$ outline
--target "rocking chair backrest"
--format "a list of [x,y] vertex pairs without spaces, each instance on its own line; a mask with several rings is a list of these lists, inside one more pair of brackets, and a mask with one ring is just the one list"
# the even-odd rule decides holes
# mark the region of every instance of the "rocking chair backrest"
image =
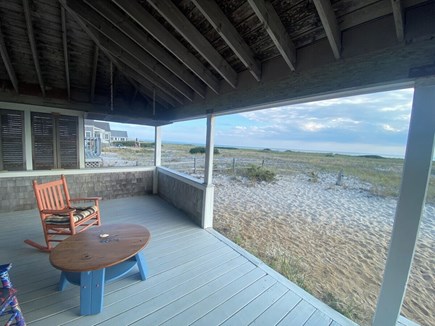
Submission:
[[58,180],[42,184],[38,184],[35,179],[33,182],[33,186],[38,207],[39,211],[44,210],[61,210],[66,208],[70,206],[70,198],[65,178],[62,174],[60,181]]

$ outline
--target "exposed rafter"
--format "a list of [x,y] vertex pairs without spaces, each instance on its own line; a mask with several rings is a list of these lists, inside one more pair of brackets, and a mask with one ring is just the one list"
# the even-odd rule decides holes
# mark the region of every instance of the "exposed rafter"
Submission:
[[185,16],[171,0],[147,0],[177,31],[179,33],[191,44],[194,49],[199,52],[217,72],[234,88],[237,86],[237,73],[216,50]]
[[254,58],[254,54],[246,43],[214,0],[191,0],[220,35],[258,82],[261,80],[261,64]]
[[90,101],[91,103],[94,102],[95,92],[96,77],[98,64],[99,54],[99,49],[98,45],[95,44],[93,60],[92,65],[91,79],[90,94]]
[[295,69],[296,57],[296,49],[278,15],[270,2],[263,0],[248,0],[250,5],[260,20],[263,24],[269,35],[285,61],[292,71],[296,70]]
[[19,93],[18,85],[18,81],[16,76],[15,71],[11,62],[10,59],[7,49],[2,30],[1,29],[1,20],[0,23],[0,54],[12,84],[16,92]]
[[[137,73],[133,75],[134,70],[130,69],[123,64],[118,61],[110,52],[101,45],[98,38],[92,32],[90,28],[72,9],[67,6],[66,0],[59,0],[60,3],[86,33],[95,43],[99,48],[115,65],[120,72],[126,75],[128,79],[131,78],[137,81],[140,85],[139,90],[146,94],[150,92],[154,87],[154,86]],[[167,107],[168,105],[175,106],[177,103],[171,98],[165,94],[159,92],[157,100],[161,105]]]
[[69,58],[68,51],[67,34],[66,17],[65,10],[62,6],[61,9],[61,17],[63,48],[64,53],[65,71],[65,75],[66,83],[68,98],[70,101],[71,97],[70,76],[69,71]]
[[136,1],[124,0],[111,0],[115,3],[141,26],[167,49],[177,57],[182,62],[217,94],[219,93],[219,81],[193,54],[164,27],[147,11],[138,3]]
[[391,0],[391,2],[393,13],[395,24],[397,38],[400,43],[404,40],[404,21],[403,14],[404,16],[401,0]]
[[[164,78],[177,78],[165,68],[156,62],[157,61],[139,47],[103,18],[97,14],[92,13],[92,9],[86,6],[82,2],[75,0],[67,0],[68,7],[73,11],[85,22],[95,27],[88,26],[88,30],[97,38],[99,44],[107,50],[114,56],[135,70],[157,87],[177,101],[179,104],[183,104],[183,99],[176,90],[171,87],[172,84],[168,83]],[[192,92],[187,86],[177,79],[177,82]],[[106,35],[116,40],[117,44],[112,40],[102,34],[102,31]],[[159,67],[167,70],[163,72]],[[129,53],[131,52],[135,54],[134,56]],[[135,55],[140,58],[138,60]]]
[[42,76],[36,43],[34,35],[32,20],[31,16],[31,12],[29,0],[23,0],[23,7],[26,24],[29,41],[36,72],[41,91],[43,96],[45,97],[45,85]]
[[68,5],[89,24],[91,25],[123,49],[126,53],[124,54],[120,53],[121,59],[128,56],[128,54],[137,59],[141,64],[145,66],[166,83],[170,85],[181,94],[191,101],[193,100],[193,91],[184,83],[170,71],[162,65],[153,57],[144,50],[104,18],[78,1],[74,0],[69,0]]
[[144,33],[142,29],[135,24],[130,19],[126,19],[124,14],[108,0],[84,0],[92,7],[103,16],[146,51],[150,54],[164,66],[188,85],[201,97],[205,99],[205,85],[186,68],[175,59],[160,45],[149,36]]
[[330,0],[313,0],[315,6],[320,18],[326,34],[332,49],[335,58],[338,59],[341,57],[341,32],[339,28],[335,14],[334,14]]

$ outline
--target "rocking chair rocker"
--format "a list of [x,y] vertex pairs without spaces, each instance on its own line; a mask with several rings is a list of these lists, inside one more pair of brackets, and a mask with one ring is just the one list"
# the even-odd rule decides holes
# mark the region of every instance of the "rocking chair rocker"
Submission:
[[[101,225],[99,203],[100,197],[80,198],[70,198],[65,176],[62,175],[60,180],[53,181],[48,183],[38,184],[36,180],[33,181],[33,186],[43,229],[46,245],[45,246],[28,239],[24,242],[42,251],[50,252],[52,248],[52,242],[60,242],[68,236],[81,232],[94,225],[96,226]],[[74,202],[93,202],[92,206],[76,207],[71,204]]]

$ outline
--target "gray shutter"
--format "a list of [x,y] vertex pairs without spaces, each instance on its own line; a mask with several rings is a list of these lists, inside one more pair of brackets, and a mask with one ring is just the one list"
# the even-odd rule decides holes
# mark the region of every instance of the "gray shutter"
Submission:
[[78,168],[79,164],[78,163],[78,118],[71,116],[65,116],[61,115],[58,119],[59,144],[60,166],[62,168]]
[[1,121],[0,126],[0,152],[1,156],[0,161],[3,170],[23,170],[25,169],[23,132],[24,124],[23,112],[7,110],[0,110],[0,117]]
[[32,113],[32,127],[33,149],[33,170],[51,169],[55,168],[54,153],[54,122],[53,115],[49,114],[41,113]]

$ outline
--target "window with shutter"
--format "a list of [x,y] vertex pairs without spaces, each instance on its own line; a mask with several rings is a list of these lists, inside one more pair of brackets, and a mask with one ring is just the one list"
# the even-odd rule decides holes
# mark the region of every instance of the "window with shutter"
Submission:
[[39,113],[32,113],[32,127],[33,149],[33,170],[60,168],[78,168],[78,117]]
[[25,169],[24,144],[24,117],[23,112],[19,111],[5,110],[0,110],[0,170],[8,170],[12,171],[23,170]]

